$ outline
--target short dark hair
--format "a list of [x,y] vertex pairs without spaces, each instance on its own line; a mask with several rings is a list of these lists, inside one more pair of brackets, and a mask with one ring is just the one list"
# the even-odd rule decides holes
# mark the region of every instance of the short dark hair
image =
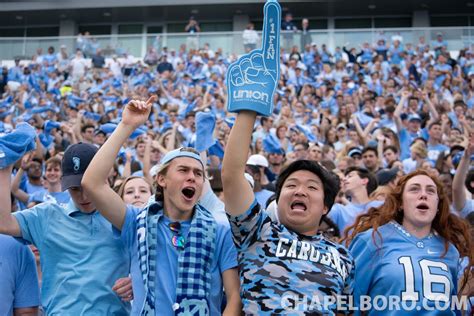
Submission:
[[395,153],[399,153],[399,151],[397,147],[393,145],[389,145],[385,147],[384,146],[383,152],[388,151],[386,150],[391,150]]
[[309,145],[308,142],[306,142],[298,141],[293,147],[293,148],[297,146],[298,145],[302,145],[306,151],[307,150],[309,149]]
[[81,129],[81,133],[85,133],[85,131],[89,128],[93,128],[95,131],[95,126],[91,124],[86,124],[82,126]]
[[368,196],[369,195],[374,191],[377,189],[378,185],[376,177],[371,173],[368,169],[355,166],[346,169],[344,175],[348,175],[351,172],[355,171],[361,179],[368,179],[368,182],[366,187],[367,191]]
[[430,130],[433,126],[438,125],[438,126],[442,126],[442,124],[440,120],[435,121],[431,122],[428,126],[428,130]]
[[376,154],[374,155],[378,157],[378,152],[376,148],[368,146],[367,146],[365,147],[364,147],[361,153],[362,155],[367,152],[370,151],[372,151]]
[[44,162],[42,158],[36,156],[32,158],[31,161],[39,163],[41,165],[43,165],[43,161]]
[[454,100],[453,109],[459,106],[464,107],[462,108],[466,108],[467,107],[463,100],[456,100],[455,102]]
[[306,160],[298,160],[291,163],[279,176],[277,180],[275,193],[277,202],[279,201],[281,191],[284,183],[288,177],[292,174],[297,171],[304,170],[308,171],[314,174],[319,177],[323,185],[324,197],[324,205],[330,210],[333,205],[338,192],[340,188],[340,184],[339,177],[333,173],[325,169],[318,163],[314,161]]

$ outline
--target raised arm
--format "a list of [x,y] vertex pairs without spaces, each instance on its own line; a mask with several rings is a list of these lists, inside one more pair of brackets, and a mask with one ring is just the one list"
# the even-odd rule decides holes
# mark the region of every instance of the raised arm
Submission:
[[466,191],[464,183],[466,179],[467,173],[469,172],[470,162],[470,158],[474,153],[474,135],[470,135],[469,144],[463,155],[457,168],[455,174],[452,185],[454,206],[457,211],[461,211],[464,207],[466,202]]
[[262,38],[262,48],[244,55],[229,67],[227,74],[228,100],[228,111],[238,112],[235,123],[231,131],[225,151],[222,170],[222,180],[227,214],[235,216],[242,214],[249,209],[255,198],[252,188],[245,178],[244,174],[253,128],[256,118],[256,112],[269,117],[273,111],[273,97],[279,77],[280,51],[280,24],[281,10],[277,1],[270,1],[265,4],[264,11],[264,18]]
[[87,169],[82,180],[82,185],[84,189],[101,214],[118,229],[121,230],[125,217],[126,206],[122,199],[110,187],[107,182],[107,178],[109,171],[112,167],[122,144],[126,141],[133,131],[145,122],[148,118],[155,97],[151,97],[147,102],[141,101],[133,100],[127,104],[122,116],[122,120],[113,133],[96,154]]
[[244,176],[249,147],[250,147],[252,133],[257,113],[249,111],[241,111],[237,117],[234,125],[230,133],[224,156],[222,170],[222,179],[226,208],[226,212],[235,216],[244,213],[251,205],[254,199],[254,194],[250,185]]
[[27,203],[29,199],[29,194],[21,189],[20,190],[20,186],[21,180],[24,174],[23,163],[23,158],[22,160],[22,167],[19,168],[13,180],[11,187],[11,192],[14,196],[16,198],[20,201],[24,203]]
[[428,93],[424,92],[422,92],[422,94],[423,98],[427,105],[429,110],[431,120],[434,121],[438,121],[440,117],[438,112],[434,105],[431,101],[429,96]]
[[11,165],[4,169],[0,169],[0,229],[0,233],[16,237],[21,237],[21,231],[18,223],[16,219],[11,212],[11,198],[10,194],[11,180],[12,167]]
[[360,141],[364,147],[366,146],[367,142],[364,132],[356,114],[352,114],[352,121],[360,140]]
[[148,135],[145,139],[146,146],[145,149],[143,163],[143,176],[152,183],[153,182],[152,178],[150,174],[151,164],[151,160],[152,142],[152,138]]
[[394,119],[396,124],[397,130],[400,134],[400,132],[403,128],[403,124],[402,124],[400,116],[402,112],[403,107],[410,94],[409,93],[408,91],[403,91],[402,94],[401,98],[395,110],[394,115]]
[[125,154],[125,162],[122,174],[123,177],[126,178],[130,176],[131,176],[131,164],[133,157],[132,159],[132,154],[128,149]]

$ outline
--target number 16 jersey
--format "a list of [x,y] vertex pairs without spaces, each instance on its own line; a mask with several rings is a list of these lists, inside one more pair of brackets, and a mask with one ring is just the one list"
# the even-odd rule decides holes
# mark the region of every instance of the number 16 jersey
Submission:
[[[372,235],[373,229],[358,234],[351,244],[349,249],[354,258],[356,270],[355,274],[354,301],[359,308],[366,308],[369,315],[459,315],[459,311],[453,310],[453,298],[457,293],[457,277],[460,266],[459,254],[455,246],[449,243],[448,252],[444,255],[444,239],[435,233],[429,235],[422,239],[417,238],[406,231],[402,226],[394,221],[377,228],[382,238],[375,234],[375,243]],[[369,308],[360,303],[365,301],[373,305]],[[389,302],[395,302],[391,307]],[[382,305],[387,301],[387,306]]]

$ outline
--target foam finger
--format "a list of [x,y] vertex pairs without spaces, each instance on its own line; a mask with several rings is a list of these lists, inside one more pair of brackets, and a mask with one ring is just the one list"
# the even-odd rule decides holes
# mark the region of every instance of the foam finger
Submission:
[[253,68],[258,69],[264,69],[264,63],[263,56],[259,53],[255,53],[251,55],[251,60],[253,67]]
[[244,74],[246,73],[247,69],[252,67],[252,64],[250,59],[248,58],[244,58],[239,62],[241,72]]
[[233,65],[229,70],[229,74],[231,82],[236,86],[238,86],[242,85],[244,81],[242,73],[239,65]]
[[270,0],[265,4],[264,9],[264,26],[262,40],[262,51],[265,63],[266,68],[270,70],[276,70],[279,62],[279,50],[281,15],[281,8],[279,4],[276,0]]

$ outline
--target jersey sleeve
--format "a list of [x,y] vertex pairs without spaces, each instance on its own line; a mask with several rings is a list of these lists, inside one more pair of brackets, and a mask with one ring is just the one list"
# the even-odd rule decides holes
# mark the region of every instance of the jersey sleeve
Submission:
[[349,250],[353,257],[355,262],[354,281],[354,301],[356,306],[358,306],[360,296],[369,294],[375,268],[375,248],[372,241],[371,233],[365,232],[356,236],[350,245]]

